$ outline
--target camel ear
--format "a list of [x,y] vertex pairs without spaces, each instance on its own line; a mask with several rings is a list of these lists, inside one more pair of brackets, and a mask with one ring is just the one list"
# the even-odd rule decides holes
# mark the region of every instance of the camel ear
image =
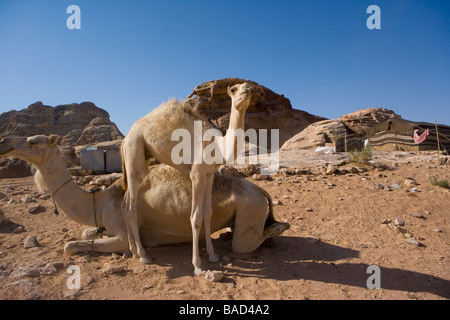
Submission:
[[227,88],[227,92],[230,97],[232,97],[231,88],[229,85]]
[[58,136],[56,135],[50,135],[48,139],[48,145],[56,145],[56,144],[58,140]]

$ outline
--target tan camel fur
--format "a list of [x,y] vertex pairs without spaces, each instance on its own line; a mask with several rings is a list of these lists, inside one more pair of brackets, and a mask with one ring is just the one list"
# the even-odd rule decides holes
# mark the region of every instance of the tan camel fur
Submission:
[[[86,251],[103,252],[130,253],[127,232],[121,206],[125,192],[118,181],[108,188],[95,194],[95,217],[93,195],[79,187],[72,179],[56,146],[57,136],[40,136],[25,138],[5,138],[0,141],[0,156],[15,156],[36,165],[35,180],[39,180],[54,196],[57,204],[70,219],[84,225],[106,228],[106,236],[100,237],[96,234],[97,228],[87,228],[83,234],[83,240],[67,242],[64,249],[68,255]],[[189,178],[170,166],[164,165],[157,165],[149,168],[148,173],[140,187],[137,208],[141,215],[140,234],[144,246],[155,246],[192,241],[192,233],[190,224],[191,184]],[[211,223],[212,230],[216,231],[226,227],[233,227],[232,250],[238,253],[248,253],[254,251],[264,240],[278,235],[289,228],[289,224],[276,222],[272,213],[272,200],[266,191],[246,180],[222,176],[217,173],[214,182],[212,197],[213,215]]]
[[[191,223],[193,242],[192,262],[194,267],[194,274],[199,275],[205,273],[201,267],[198,244],[202,222],[204,223],[206,246],[210,261],[215,262],[219,261],[219,256],[215,254],[211,239],[211,221],[212,213],[211,196],[214,174],[221,164],[214,162],[209,164],[204,161],[204,151],[206,147],[215,144],[227,163],[237,157],[239,149],[236,152],[235,131],[244,129],[244,122],[245,112],[249,105],[254,88],[244,82],[228,88],[228,93],[232,100],[230,122],[227,134],[223,137],[217,137],[211,142],[203,142],[203,134],[206,130],[215,128],[206,119],[194,113],[183,103],[173,100],[163,104],[134,124],[122,143],[122,161],[124,176],[124,184],[127,189],[122,207],[127,227],[130,248],[133,253],[139,256],[142,262],[146,263],[150,262],[141,243],[138,230],[138,214],[137,210],[138,189],[147,174],[148,159],[152,157],[179,170],[182,174],[190,178],[192,184]],[[190,161],[178,163],[173,159],[172,150],[177,146],[178,142],[172,140],[174,132],[178,129],[186,130],[190,135],[191,141]],[[202,125],[201,132],[196,131],[196,125],[199,121]]]

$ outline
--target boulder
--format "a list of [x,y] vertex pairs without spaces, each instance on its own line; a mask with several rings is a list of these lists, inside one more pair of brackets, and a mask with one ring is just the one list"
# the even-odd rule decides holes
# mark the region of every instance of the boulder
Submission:
[[341,139],[344,137],[347,132],[347,128],[343,122],[339,120],[321,120],[310,125],[305,129],[284,143],[281,148],[282,151],[299,150],[305,149],[309,150],[313,150],[318,147],[331,146],[342,143]]

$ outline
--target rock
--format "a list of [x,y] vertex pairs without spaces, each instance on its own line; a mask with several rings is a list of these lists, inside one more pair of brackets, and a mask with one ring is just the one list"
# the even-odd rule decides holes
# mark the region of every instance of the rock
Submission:
[[24,241],[24,247],[27,248],[39,247],[40,245],[37,240],[36,236],[28,236]]
[[343,122],[347,128],[349,128],[353,132],[363,134],[369,131],[373,126],[377,124],[393,118],[400,119],[400,115],[395,114],[395,112],[391,110],[383,108],[370,108],[359,110],[342,116],[338,119]]
[[[22,177],[31,176],[31,172],[30,165],[25,161],[17,158],[11,157],[7,157],[0,160],[0,178],[20,178]],[[0,134],[0,137],[4,137],[4,135]],[[0,128],[1,126],[1,120],[0,121]],[[0,199],[2,198],[0,195]],[[0,118],[1,119],[1,113]],[[1,133],[1,128],[0,131]]]
[[46,211],[46,208],[40,205],[36,205],[38,206],[33,206],[28,208],[28,212],[31,214],[38,214]]
[[415,192],[414,193],[420,192],[417,188],[413,188],[412,187],[411,192]]
[[385,190],[389,191],[389,186],[384,184],[378,183],[373,183],[372,186],[373,189],[378,190]]
[[348,133],[347,129],[343,122],[339,120],[321,120],[313,123],[285,142],[281,147],[281,151],[298,150],[314,150],[318,147],[333,146],[342,140],[346,133]]
[[316,243],[320,241],[320,238],[312,235],[307,235],[305,239],[307,243]]
[[6,219],[3,212],[1,208],[0,209],[0,225],[5,219],[6,221]]
[[404,240],[406,241],[405,242],[411,245],[418,246],[423,246],[423,244],[419,241],[413,238],[408,238]]
[[337,169],[332,165],[331,164],[329,165],[328,166],[326,170],[326,173],[327,175],[331,175],[335,173]]
[[217,282],[223,279],[224,275],[222,271],[214,271],[208,270],[205,274],[205,279],[210,282]]
[[427,220],[427,218],[421,214],[417,213],[411,213],[411,216],[422,219]]
[[25,230],[23,226],[18,226],[14,228],[13,231],[13,232],[17,234],[20,233],[24,232]]
[[39,269],[30,267],[26,267],[22,266],[17,269],[13,270],[9,276],[10,278],[19,279],[29,277],[38,277],[40,276],[40,272]]
[[401,218],[397,218],[394,220],[394,224],[397,226],[404,226],[404,222]]
[[124,271],[124,266],[116,266],[110,263],[106,262],[101,270],[103,275],[107,275],[117,273]]
[[415,186],[419,184],[412,178],[407,178],[404,180],[404,184],[407,186]]
[[401,187],[396,183],[395,183],[391,185],[392,188],[397,189],[401,189]]
[[[59,135],[60,150],[67,164],[72,165],[79,165],[79,159],[75,156],[74,147],[77,146],[122,139],[124,136],[120,131],[115,124],[111,122],[108,112],[98,107],[93,103],[89,102],[75,103],[53,107],[45,105],[41,102],[36,102],[26,108],[19,111],[14,110],[0,114],[0,138],[8,136],[30,136],[40,134],[48,135],[55,134]],[[29,168],[24,166],[18,171],[8,173],[10,178],[12,174],[31,175]],[[14,164],[2,164],[0,161],[0,177],[7,177],[1,173],[8,168],[12,168]]]
[[25,203],[29,203],[36,202],[35,198],[31,195],[27,194],[27,195],[20,199],[20,202]]
[[315,211],[311,208],[309,207],[304,209],[308,212],[312,212]]
[[260,174],[254,174],[252,177],[253,179],[258,181],[261,180],[267,180],[269,176],[268,175]]
[[37,289],[32,281],[27,279],[22,279],[24,280],[15,281],[5,285],[2,289],[2,300],[15,300],[19,298],[22,300],[38,300],[44,298],[40,294],[38,288]]
[[279,200],[278,200],[274,202],[274,205],[283,205],[283,202]]

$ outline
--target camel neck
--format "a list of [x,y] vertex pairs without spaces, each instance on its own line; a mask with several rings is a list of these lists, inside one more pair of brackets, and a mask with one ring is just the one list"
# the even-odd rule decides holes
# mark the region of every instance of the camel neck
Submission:
[[232,130],[236,131],[238,129],[244,130],[245,124],[245,111],[240,111],[236,109],[234,105],[232,105],[230,117],[230,121],[229,123],[228,130]]
[[73,181],[71,176],[68,171],[64,162],[57,152],[55,152],[42,164],[37,166],[48,189],[52,194],[57,205],[63,210],[65,214],[73,220],[81,224],[101,227],[103,224],[98,214],[96,218],[94,215],[93,201],[92,194],[82,189]]

